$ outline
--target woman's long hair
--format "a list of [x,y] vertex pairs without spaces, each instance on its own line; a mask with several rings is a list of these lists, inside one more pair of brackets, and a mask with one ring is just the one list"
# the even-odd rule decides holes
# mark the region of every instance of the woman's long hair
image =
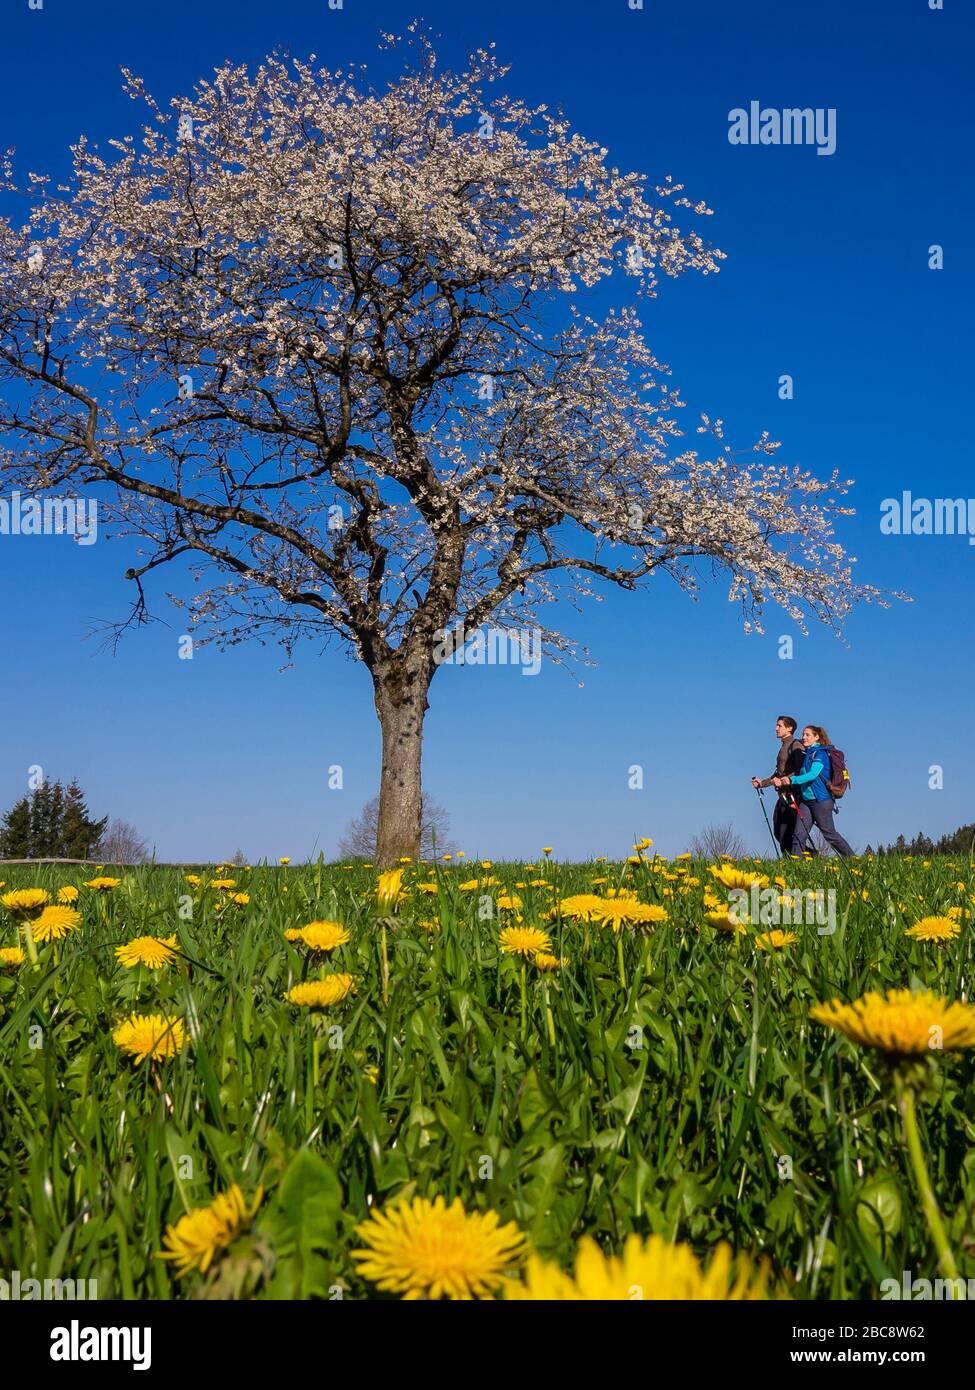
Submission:
[[810,724],[805,727],[813,731],[816,736],[818,743],[822,745],[829,745],[830,741],[828,733],[826,729],[820,726]]

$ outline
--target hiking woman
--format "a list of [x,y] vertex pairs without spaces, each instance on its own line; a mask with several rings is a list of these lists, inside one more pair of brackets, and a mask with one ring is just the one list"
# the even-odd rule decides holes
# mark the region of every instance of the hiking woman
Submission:
[[811,825],[818,827],[827,844],[832,846],[841,857],[851,856],[855,852],[834,825],[834,799],[828,784],[830,775],[829,738],[827,731],[820,726],[808,725],[803,730],[802,740],[805,750],[802,772],[772,780],[775,786],[789,785],[802,787],[802,813],[797,817],[793,845],[793,853],[802,854],[806,848]]

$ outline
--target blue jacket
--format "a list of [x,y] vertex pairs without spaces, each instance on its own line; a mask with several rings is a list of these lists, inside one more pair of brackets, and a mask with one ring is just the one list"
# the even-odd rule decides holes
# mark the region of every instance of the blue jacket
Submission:
[[806,749],[802,770],[791,777],[791,786],[801,786],[803,799],[807,801],[833,800],[832,794],[826,784],[830,771],[829,754],[822,745],[815,744]]

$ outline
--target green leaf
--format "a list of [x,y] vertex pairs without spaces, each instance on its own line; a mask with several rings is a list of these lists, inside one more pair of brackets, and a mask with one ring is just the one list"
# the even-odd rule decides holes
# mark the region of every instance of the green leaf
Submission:
[[332,1168],[323,1158],[307,1149],[302,1149],[292,1159],[278,1189],[278,1202],[291,1229],[300,1236],[303,1244],[309,1248],[325,1248],[334,1237],[342,1201],[341,1187]]
[[282,1271],[278,1284],[291,1284],[295,1297],[328,1296],[330,1263],[322,1258],[320,1252],[332,1254],[342,1202],[341,1187],[331,1165],[308,1149],[302,1149],[292,1159],[277,1191],[276,1204],[269,1223],[279,1257],[290,1265],[290,1279]]
[[518,1103],[518,1115],[523,1131],[527,1134],[543,1121],[550,1108],[550,1104],[544,1095],[534,1067],[526,1073]]
[[900,1232],[902,1219],[902,1200],[899,1187],[891,1174],[880,1174],[860,1188],[856,1201],[856,1219],[861,1232],[878,1253],[884,1253],[884,1245]]

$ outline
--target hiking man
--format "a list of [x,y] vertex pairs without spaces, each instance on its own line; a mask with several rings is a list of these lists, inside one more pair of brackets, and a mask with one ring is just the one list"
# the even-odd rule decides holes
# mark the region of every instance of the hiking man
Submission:
[[794,853],[800,855],[807,849],[809,833],[813,824],[818,828],[824,840],[842,857],[853,856],[854,850],[835,827],[833,819],[835,804],[834,793],[830,786],[831,768],[829,735],[824,727],[810,725],[805,727],[802,739],[805,748],[801,772],[773,777],[772,784],[778,788],[801,787],[803,801],[795,826]]
[[[783,854],[788,855],[796,852],[793,848],[800,808],[796,795],[786,786],[781,784],[778,779],[800,773],[803,763],[805,750],[801,741],[795,737],[797,722],[792,716],[780,715],[775,723],[775,732],[780,741],[780,747],[777,754],[775,772],[765,779],[751,778],[753,787],[758,789],[775,785],[778,791],[773,817],[773,834]],[[803,842],[809,842],[806,834]]]

